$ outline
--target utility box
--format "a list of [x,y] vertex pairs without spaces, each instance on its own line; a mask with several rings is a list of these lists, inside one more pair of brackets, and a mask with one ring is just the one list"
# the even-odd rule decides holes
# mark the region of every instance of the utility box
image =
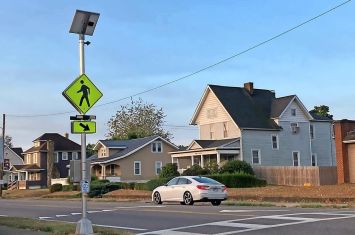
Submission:
[[[81,165],[81,161],[79,160],[71,160],[70,163],[70,169],[69,174],[70,172],[70,178],[71,182],[76,183],[80,183],[81,181],[81,174],[82,170]],[[86,165],[86,176],[87,181],[91,182],[91,174],[90,169],[91,171],[90,163],[91,162],[87,160]]]

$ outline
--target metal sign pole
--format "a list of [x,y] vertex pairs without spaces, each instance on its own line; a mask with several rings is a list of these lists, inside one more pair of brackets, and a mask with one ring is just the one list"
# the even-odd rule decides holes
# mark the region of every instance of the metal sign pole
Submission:
[[[76,234],[93,234],[93,230],[91,221],[87,218],[87,193],[82,191],[82,218],[77,224],[76,230]],[[81,166],[82,170],[81,175],[81,184],[85,181],[87,181],[86,164],[86,134],[82,132],[81,137]],[[79,34],[79,48],[80,70],[80,75],[85,74],[85,70],[84,49],[84,43],[85,37],[83,34]]]

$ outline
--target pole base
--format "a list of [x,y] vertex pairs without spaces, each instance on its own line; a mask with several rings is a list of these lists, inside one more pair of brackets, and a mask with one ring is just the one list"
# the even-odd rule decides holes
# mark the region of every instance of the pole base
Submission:
[[76,231],[75,235],[90,235],[94,234],[92,224],[90,220],[86,218],[82,218],[81,220],[77,222]]

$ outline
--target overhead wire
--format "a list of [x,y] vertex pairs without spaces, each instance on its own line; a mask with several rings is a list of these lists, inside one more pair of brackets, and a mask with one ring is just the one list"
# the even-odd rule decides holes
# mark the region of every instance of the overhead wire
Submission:
[[[144,90],[140,92],[115,100],[111,101],[101,104],[99,104],[92,108],[93,109],[104,106],[119,102],[153,91],[188,78],[219,65],[237,57],[257,48],[270,42],[305,25],[343,6],[347,4],[353,0],[347,0],[311,18],[276,35],[252,46],[233,55],[221,60],[217,62],[202,68],[191,73],[171,81],[149,89]],[[75,113],[75,111],[64,111],[66,112],[61,112],[45,114],[22,114],[24,115],[18,114],[7,114],[7,116],[24,118],[29,117],[41,117],[62,115],[66,114]]]

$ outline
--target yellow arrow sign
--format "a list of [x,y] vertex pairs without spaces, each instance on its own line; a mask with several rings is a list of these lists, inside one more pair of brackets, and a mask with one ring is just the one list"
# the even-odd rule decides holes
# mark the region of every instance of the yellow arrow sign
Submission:
[[85,114],[103,95],[101,92],[85,74],[82,74],[69,85],[62,93],[65,98],[74,106],[77,111],[83,114]]
[[71,131],[73,134],[77,134],[88,133],[86,134],[96,133],[96,122],[90,121],[75,121],[71,122]]

